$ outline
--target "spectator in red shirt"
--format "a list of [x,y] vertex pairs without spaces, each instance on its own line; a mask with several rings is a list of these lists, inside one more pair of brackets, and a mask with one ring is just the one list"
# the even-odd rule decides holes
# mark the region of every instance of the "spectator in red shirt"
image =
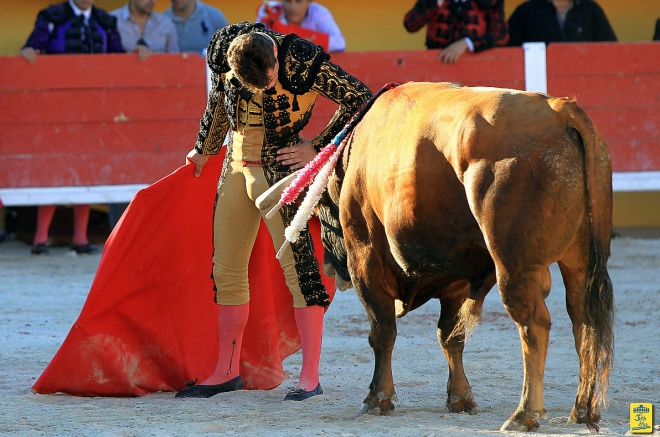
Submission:
[[426,25],[426,45],[428,49],[440,48],[444,49],[441,58],[446,64],[454,64],[467,50],[477,53],[493,47],[507,45],[508,39],[508,27],[504,13],[504,0],[417,0],[416,5],[404,16],[404,26],[408,32],[415,32]]

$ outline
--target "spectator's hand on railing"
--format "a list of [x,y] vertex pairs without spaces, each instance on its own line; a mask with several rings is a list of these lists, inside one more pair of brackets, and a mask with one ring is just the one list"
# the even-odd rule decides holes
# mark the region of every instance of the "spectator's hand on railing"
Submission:
[[142,62],[146,61],[148,58],[152,53],[150,49],[144,45],[139,45],[134,46],[136,47],[133,50],[134,53],[137,53],[139,61]]
[[467,51],[468,47],[468,43],[465,39],[461,39],[455,42],[454,42],[444,49],[440,55],[440,59],[446,64],[453,64],[458,61],[459,57]]
[[34,48],[30,47],[24,47],[19,53],[19,55],[23,57],[28,63],[33,64],[36,62],[37,58],[37,53],[38,53]]

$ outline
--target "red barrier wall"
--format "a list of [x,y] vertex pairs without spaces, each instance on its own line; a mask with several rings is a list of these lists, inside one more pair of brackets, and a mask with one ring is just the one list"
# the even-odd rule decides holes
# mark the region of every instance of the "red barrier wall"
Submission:
[[[205,61],[201,56],[188,54],[156,54],[142,64],[132,55],[74,56],[43,56],[32,66],[19,57],[0,57],[0,188],[133,184],[151,183],[183,164],[185,154],[193,145],[206,99]],[[613,150],[615,171],[660,170],[660,136],[657,116],[660,104],[660,43],[550,44],[547,53],[548,92],[553,95],[575,97],[593,119]],[[467,54],[455,65],[446,66],[437,59],[439,51],[408,51],[354,52],[335,54],[332,58],[347,71],[362,79],[374,92],[387,82],[426,81],[452,81],[467,85],[497,86],[524,89],[524,61],[522,48],[498,48],[475,55]],[[337,107],[320,97],[313,121],[305,132],[309,137],[320,130]]]
[[184,163],[185,154],[192,148],[206,100],[205,59],[197,54],[153,55],[145,62],[139,62],[135,56],[121,54],[100,56],[82,55],[41,56],[33,66],[20,57],[0,57],[0,152],[0,187],[78,186],[153,183]]
[[619,172],[660,170],[660,102],[660,43],[572,43],[549,45],[546,52],[548,91],[550,95],[575,97],[578,103],[590,116],[612,149],[614,170]]
[[[434,50],[333,53],[332,60],[348,72],[359,78],[375,92],[388,82],[404,83],[410,81],[448,81],[470,86],[488,86],[524,89],[524,69],[523,50],[519,48],[497,48],[474,55],[463,56],[458,63],[450,66],[443,64],[439,59],[440,51]],[[321,131],[325,122],[330,119],[337,107],[325,99],[317,99],[313,117],[304,133],[309,137]]]

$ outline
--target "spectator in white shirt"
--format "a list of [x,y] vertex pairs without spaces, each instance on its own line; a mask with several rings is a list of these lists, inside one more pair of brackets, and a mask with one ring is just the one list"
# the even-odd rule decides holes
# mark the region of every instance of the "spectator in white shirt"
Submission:
[[270,9],[271,13],[270,16],[276,16],[276,19],[283,24],[293,24],[311,30],[325,33],[329,35],[328,52],[343,52],[346,48],[346,41],[341,31],[329,9],[311,0],[284,0],[282,1],[270,1],[260,7],[258,11],[257,22],[267,23],[270,19],[266,9]]

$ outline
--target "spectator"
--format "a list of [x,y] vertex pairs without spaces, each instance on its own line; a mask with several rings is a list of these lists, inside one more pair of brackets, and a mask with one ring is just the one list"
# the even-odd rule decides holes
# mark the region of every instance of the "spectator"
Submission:
[[[214,372],[200,383],[179,392],[176,397],[207,397],[244,388],[239,369],[243,331],[247,322],[250,305],[260,305],[258,301],[250,302],[248,282],[248,264],[261,219],[265,221],[276,249],[284,243],[284,230],[292,221],[296,212],[295,205],[285,205],[272,218],[265,218],[265,211],[259,211],[255,205],[257,197],[278,181],[310,162],[323,147],[330,142],[352,116],[371,97],[371,91],[360,81],[329,61],[330,56],[319,47],[293,34],[287,36],[265,29],[263,24],[243,22],[220,29],[211,40],[207,58],[213,82],[194,148],[186,157],[196,164],[195,174],[199,175],[210,155],[218,154],[227,133],[231,129],[213,218],[214,246],[212,277],[215,283],[219,337],[219,354]],[[309,231],[304,229],[297,241],[286,248],[279,260],[293,299],[294,315],[302,346],[303,363],[297,388],[288,393],[284,400],[303,400],[322,393],[318,372],[325,307],[329,304],[329,296],[322,282]],[[330,99],[340,106],[324,130],[313,140],[301,138],[301,132],[309,120],[318,94]]]
[[137,52],[139,60],[144,61],[153,53],[166,53],[179,52],[178,38],[176,30],[170,18],[162,14],[153,12],[157,0],[129,0],[126,5],[111,12],[118,20],[118,27],[125,52]]
[[430,49],[440,48],[444,49],[440,57],[446,64],[453,64],[467,51],[477,53],[498,46],[505,46],[508,40],[507,25],[504,14],[504,0],[418,0],[412,9],[407,12],[404,18],[404,26],[408,32],[416,32],[426,24],[426,46]]
[[602,8],[594,0],[528,0],[517,7],[509,18],[509,27],[510,35],[509,46],[519,46],[526,42],[543,42],[547,44],[555,42],[602,41],[617,41],[617,38]]
[[221,11],[211,6],[196,0],[171,0],[171,6],[163,13],[172,20],[176,28],[177,32],[180,51],[201,53],[207,49],[209,42],[215,31],[229,24],[227,20]]
[[[94,0],[70,0],[66,2],[49,6],[38,13],[34,28],[19,54],[31,63],[37,62],[37,54],[77,54],[100,53],[124,53],[117,27],[117,20],[102,9],[93,6]],[[79,254],[86,254],[94,251],[87,238],[87,228],[90,211],[90,205],[74,205],[74,233],[72,250]],[[48,254],[49,229],[56,209],[55,204],[38,207],[37,227],[31,252],[35,255]]]
[[[267,27],[280,32],[284,29],[278,29],[278,24],[289,26],[291,25],[322,33],[327,35],[328,39],[327,47],[323,47],[329,52],[340,52],[345,51],[346,47],[345,39],[339,27],[335,21],[329,9],[311,0],[284,0],[282,1],[270,1],[266,2],[258,9],[257,18],[257,22],[264,23]],[[303,33],[302,37],[307,37]]]

